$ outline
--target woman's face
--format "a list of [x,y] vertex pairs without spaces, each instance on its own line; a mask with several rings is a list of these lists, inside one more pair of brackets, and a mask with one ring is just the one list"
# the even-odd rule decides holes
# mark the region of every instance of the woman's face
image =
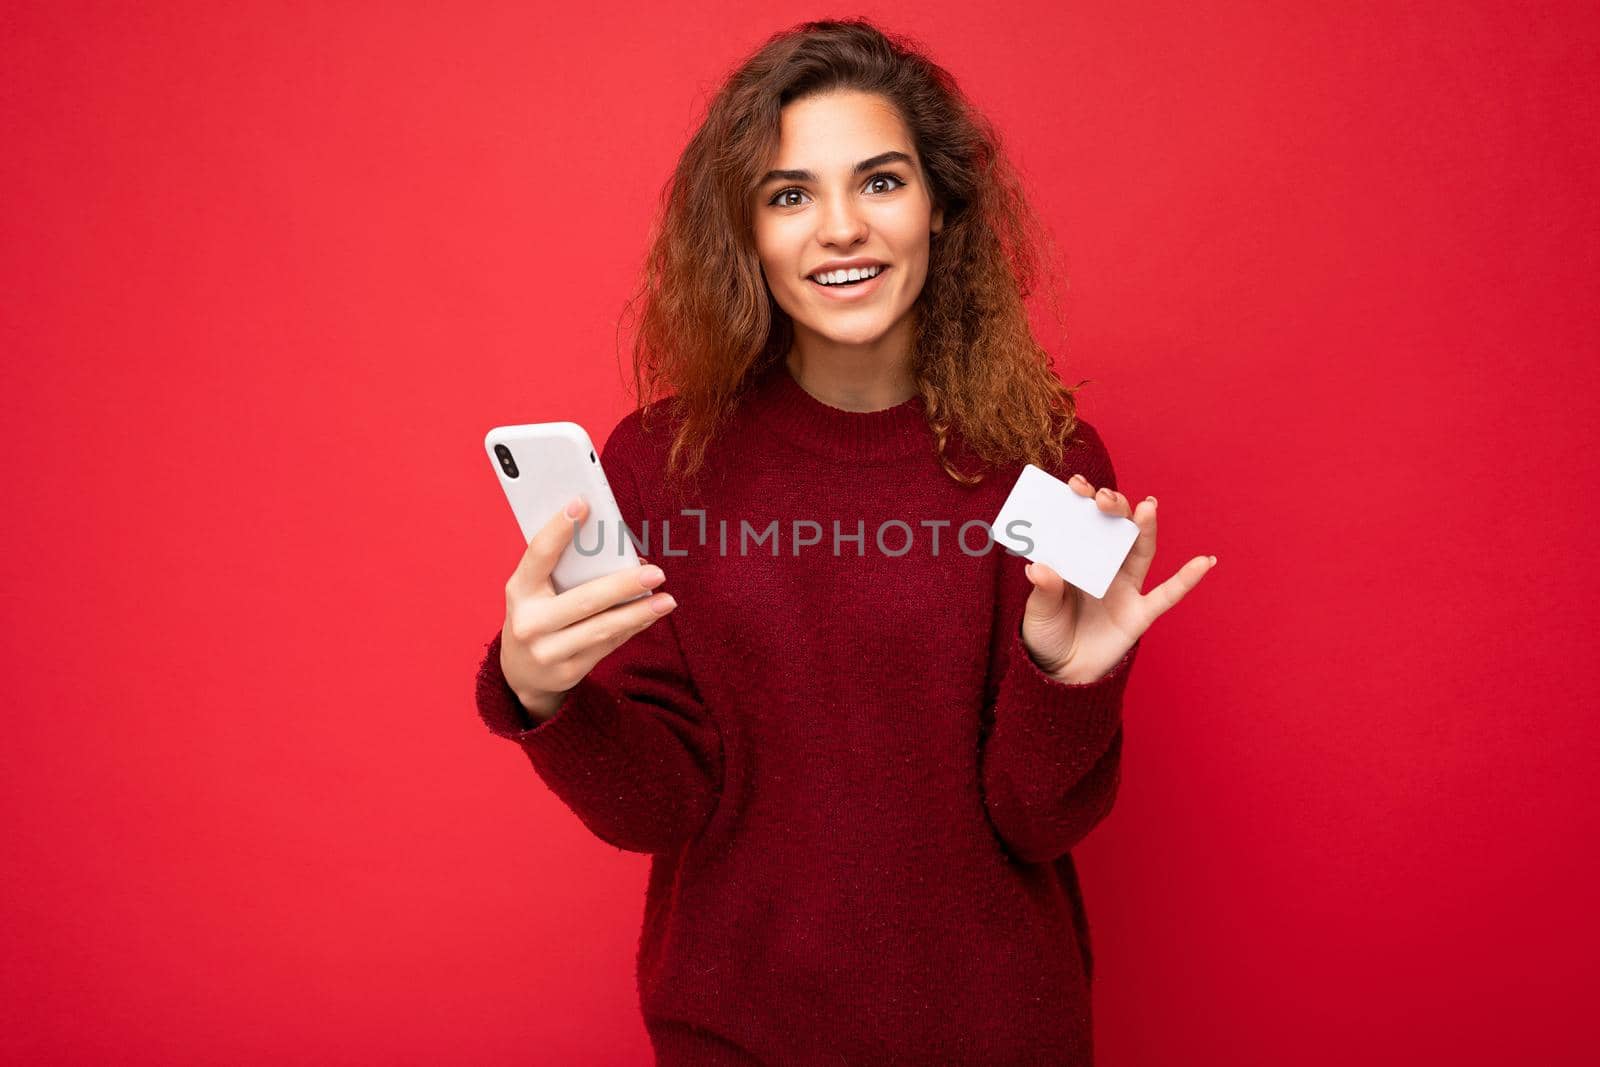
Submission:
[[[798,337],[809,335],[837,344],[868,345],[878,341],[907,318],[927,276],[930,236],[943,226],[943,211],[934,208],[908,128],[885,98],[857,91],[841,91],[794,101],[782,110],[780,144],[769,174],[755,192],[753,239],[768,286],[777,304],[793,319]],[[877,277],[851,285],[825,287],[812,277],[833,261],[860,259],[884,265]]]

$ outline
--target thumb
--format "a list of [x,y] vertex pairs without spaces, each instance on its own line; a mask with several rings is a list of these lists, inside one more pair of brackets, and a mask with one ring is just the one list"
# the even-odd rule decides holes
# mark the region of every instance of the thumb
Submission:
[[1025,569],[1025,573],[1034,587],[1024,607],[1024,621],[1031,619],[1038,623],[1042,623],[1056,616],[1060,611],[1064,597],[1069,591],[1064,580],[1052,568],[1040,563],[1030,563]]

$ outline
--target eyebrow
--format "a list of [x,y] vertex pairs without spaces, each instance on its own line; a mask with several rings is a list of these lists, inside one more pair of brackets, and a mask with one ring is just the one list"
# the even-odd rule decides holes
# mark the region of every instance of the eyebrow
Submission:
[[[852,175],[858,175],[869,170],[891,163],[897,162],[910,165],[913,161],[906,152],[891,150],[854,164]],[[771,170],[758,183],[757,188],[764,187],[775,180],[815,183],[819,177],[812,171],[801,169],[795,170]]]

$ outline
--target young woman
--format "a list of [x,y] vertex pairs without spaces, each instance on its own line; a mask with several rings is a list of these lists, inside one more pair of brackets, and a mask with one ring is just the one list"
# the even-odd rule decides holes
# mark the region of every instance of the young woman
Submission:
[[[587,511],[579,499],[535,536],[507,585],[507,614],[478,672],[478,709],[492,731],[519,744],[550,788],[604,841],[653,856],[637,962],[643,1018],[661,1064],[1090,1063],[1089,931],[1070,851],[1106,816],[1117,792],[1122,741],[1121,699],[1141,635],[1216,563],[1199,556],[1149,593],[1141,592],[1156,546],[1156,501],[1124,498],[1104,446],[1030,334],[1023,303],[1033,272],[1033,219],[991,132],[940,67],[863,21],[825,22],[774,37],[728,79],[678,165],[645,280],[647,302],[634,352],[638,394],[673,389],[620,421],[602,459],[632,537],[670,569],[672,591],[639,597],[668,579],[653,562],[555,594],[548,575]],[[1029,460],[1139,527],[1138,542],[1103,600],[992,543],[987,526]]]

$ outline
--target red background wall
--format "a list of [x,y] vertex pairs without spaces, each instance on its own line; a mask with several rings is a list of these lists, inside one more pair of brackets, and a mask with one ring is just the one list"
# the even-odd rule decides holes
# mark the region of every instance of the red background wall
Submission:
[[[631,973],[648,860],[597,842],[473,712],[470,681],[522,545],[479,443],[492,423],[573,418],[602,439],[627,409],[614,335],[663,183],[719,74],[771,31],[827,12],[780,5],[114,5],[8,3],[0,20],[4,478],[4,921],[0,923],[0,1055],[35,1062],[649,1062]],[[1097,944],[1097,1039],[1103,1064],[1593,1063],[1600,1045],[1579,1015],[1596,997],[1596,674],[1593,651],[1597,288],[1597,35],[1592,4],[1224,4],[1026,4],[1001,18],[969,4],[870,5],[860,10],[923,39],[1000,125],[1065,253],[1067,333],[1041,314],[1040,331],[1106,438],[1126,491],[1163,500],[1159,578],[1199,551],[1219,555],[1218,571],[1152,631],[1128,694],[1124,784],[1115,813],[1078,852]]]

